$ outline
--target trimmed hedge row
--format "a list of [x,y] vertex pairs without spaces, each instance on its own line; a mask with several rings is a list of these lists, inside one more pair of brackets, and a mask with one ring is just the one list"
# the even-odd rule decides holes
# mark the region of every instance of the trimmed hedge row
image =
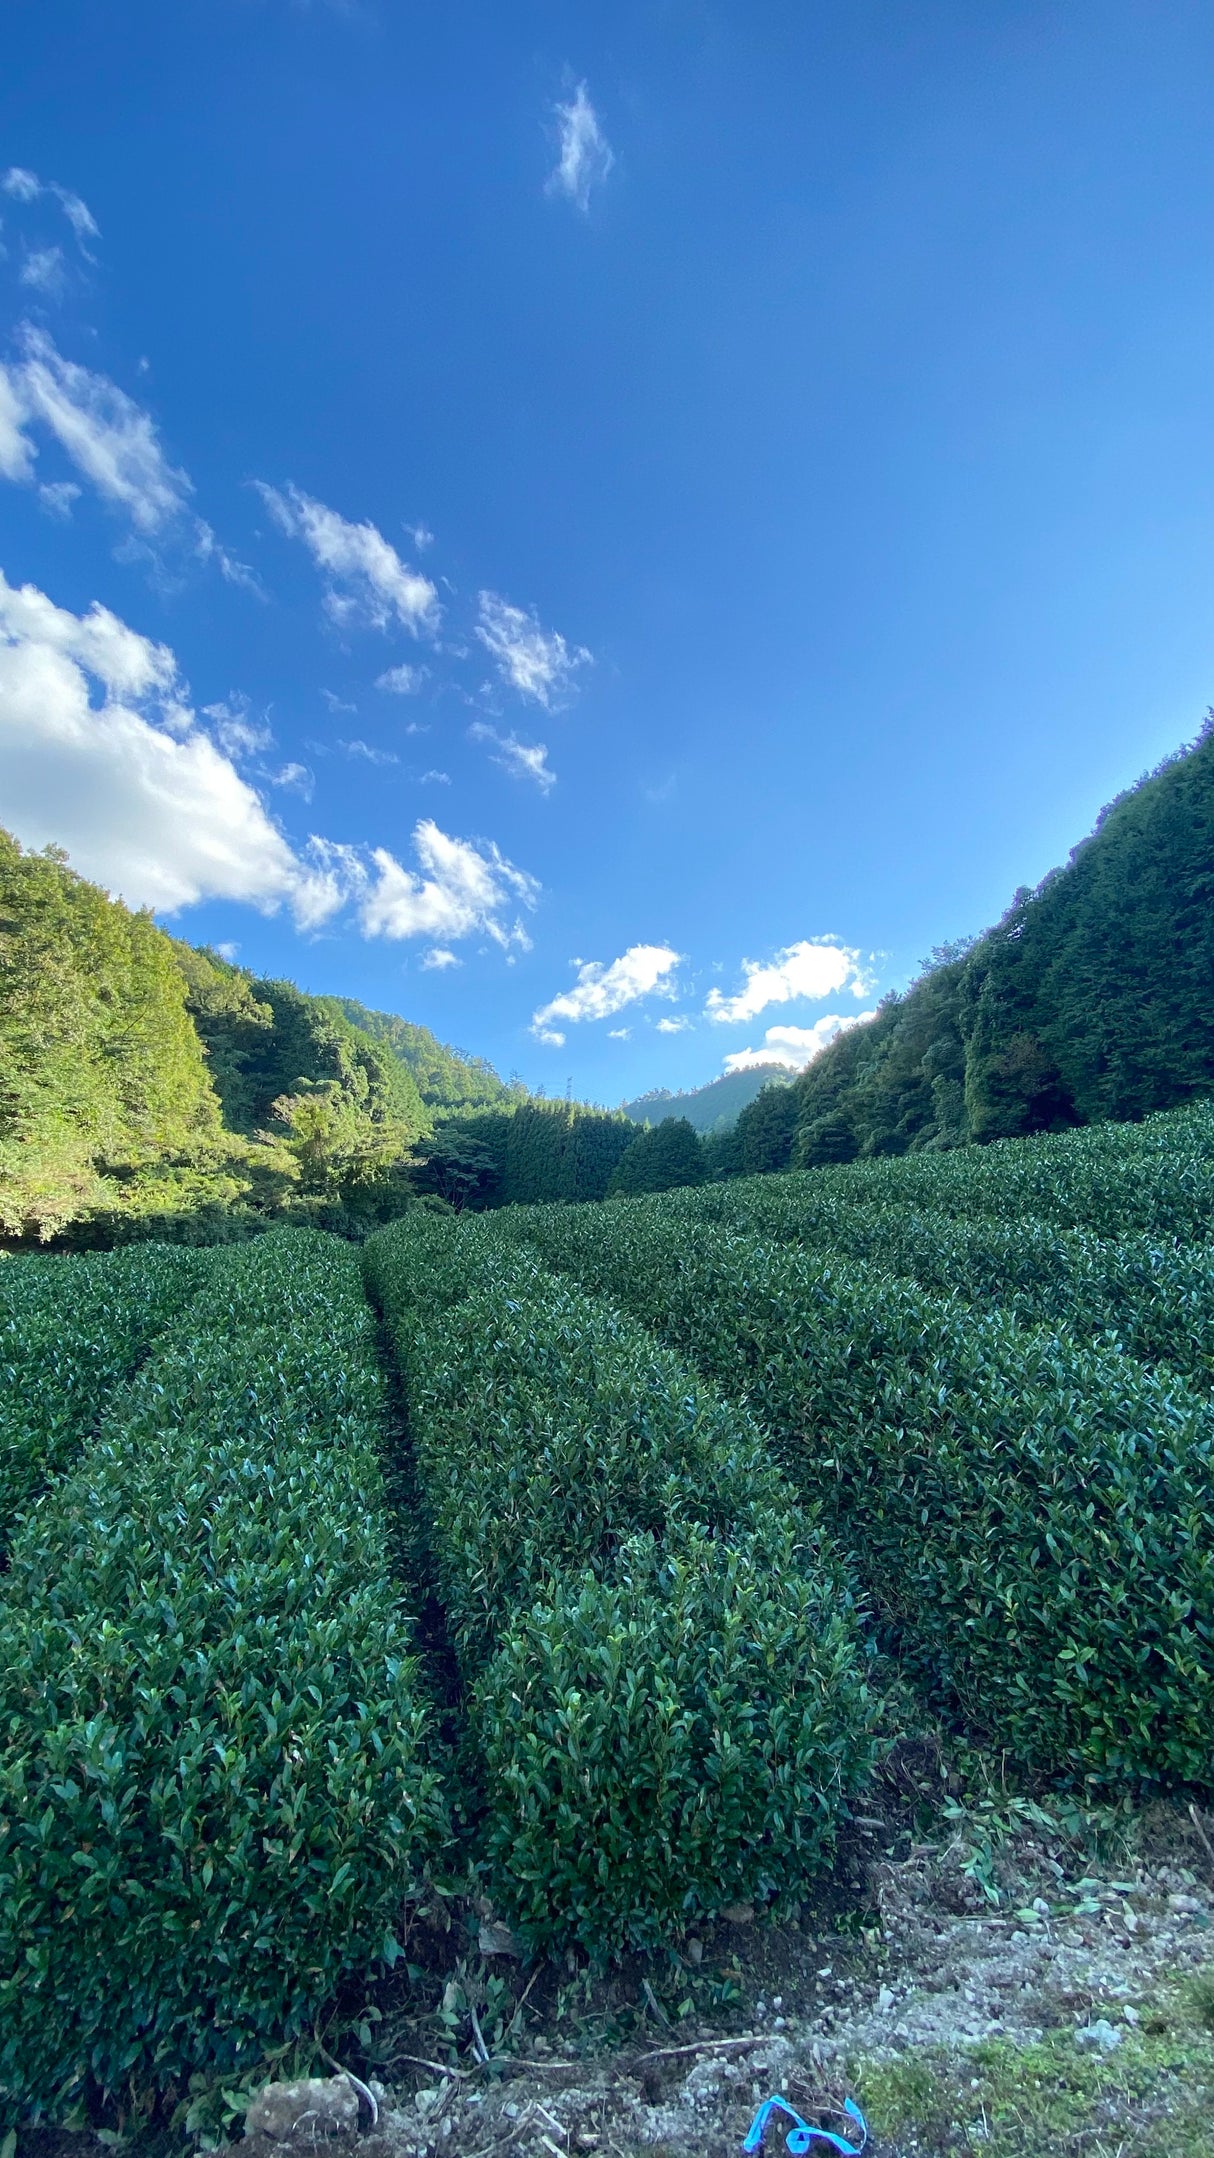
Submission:
[[0,1544],[8,1542],[15,1516],[45,1483],[71,1464],[94,1429],[110,1390],[131,1373],[153,1340],[187,1304],[202,1277],[200,1255],[163,1246],[144,1246],[137,1250],[96,1257],[35,1257],[7,1260],[0,1268]]
[[1094,1350],[936,1296],[877,1270],[743,1237],[711,1223],[691,1224],[663,1200],[642,1200],[625,1208],[513,1210],[494,1219],[498,1239],[526,1238],[595,1293],[616,1298],[725,1389],[741,1397],[779,1439],[782,1456],[804,1491],[847,1545],[909,1662],[983,1734],[1033,1772],[1091,1777],[1114,1785],[1171,1778],[1214,1786],[1214,1426],[1209,1405],[1116,1352]]
[[368,1241],[363,1265],[399,1360],[441,1587],[466,1684],[471,1729],[484,1761],[488,1846],[502,1903],[532,1943],[573,1939],[595,1954],[677,1933],[693,1914],[748,1899],[791,1898],[824,1861],[848,1796],[868,1774],[874,1757],[868,1663],[848,1585],[809,1522],[799,1517],[755,1427],[632,1322],[560,1281],[527,1250],[494,1250],[484,1217],[459,1224],[412,1214]]
[[959,1218],[906,1201],[858,1197],[841,1181],[810,1172],[748,1179],[674,1194],[669,1202],[690,1221],[716,1220],[740,1233],[801,1243],[842,1260],[862,1260],[985,1308],[997,1307],[1026,1325],[1065,1326],[1081,1336],[1109,1335],[1111,1344],[1148,1363],[1164,1363],[1203,1388],[1214,1379],[1214,1244],[1186,1245],[1142,1234],[1114,1242],[1043,1219]]
[[382,1384],[355,1252],[316,1231],[280,1231],[209,1255],[201,1293],[111,1408],[81,1464],[19,1528],[0,1605],[0,2093],[14,2106],[59,2114],[98,2085],[133,2105],[198,2070],[252,2067],[274,2045],[307,2028],[343,1978],[396,1955],[393,1932],[419,1873],[448,1838],[425,1707],[418,1698],[408,1625],[390,1578],[380,1466]]
[[864,1160],[815,1172],[855,1199],[894,1199],[965,1217],[993,1216],[1013,1223],[1036,1216],[1111,1239],[1137,1234],[1206,1242],[1214,1240],[1214,1099],[1146,1118],[1141,1124],[1097,1124],[1067,1133],[1002,1140],[987,1146]]

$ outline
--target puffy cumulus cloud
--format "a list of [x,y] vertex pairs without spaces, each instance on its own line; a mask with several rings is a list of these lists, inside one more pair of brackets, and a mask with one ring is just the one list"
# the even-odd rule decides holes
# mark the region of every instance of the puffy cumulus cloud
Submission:
[[546,184],[548,193],[563,196],[584,212],[588,210],[592,187],[606,180],[616,161],[587,92],[586,83],[581,82],[569,102],[556,104],[554,109],[559,131],[559,159]]
[[666,1034],[673,1035],[688,1031],[692,1023],[689,1017],[685,1015],[674,1017],[665,1017],[656,1021],[656,1031]]
[[469,739],[494,745],[490,760],[513,777],[532,780],[546,794],[556,783],[556,775],[547,764],[547,746],[542,743],[529,744],[522,741],[512,732],[503,737],[491,725],[477,721],[469,729]]
[[[6,822],[27,845],[63,844],[77,870],[135,904],[168,912],[210,897],[248,902],[267,913],[287,905],[302,927],[315,926],[336,910],[349,887],[349,870],[337,851],[313,842],[306,860],[297,855],[268,816],[257,794],[184,703],[172,652],[135,633],[100,605],[78,618],[29,585],[16,591],[0,574],[0,792]],[[94,684],[104,693],[100,706],[91,700]]]
[[393,939],[424,938],[440,948],[480,932],[506,950],[515,945],[528,950],[530,943],[516,908],[533,908],[540,891],[539,881],[510,863],[492,842],[469,842],[447,835],[429,818],[418,821],[412,836],[418,870],[405,869],[386,848],[373,850],[376,874],[362,898],[359,917],[365,934]]
[[544,631],[533,612],[526,611],[489,590],[482,590],[478,597],[479,619],[475,635],[492,656],[501,679],[521,696],[532,699],[546,709],[555,710],[571,693],[578,668],[590,663],[593,657],[585,647],[570,649],[561,633]]
[[448,948],[434,946],[422,956],[421,965],[424,970],[443,971],[462,964],[457,955]]
[[743,987],[732,997],[714,988],[705,1003],[705,1015],[720,1023],[743,1023],[770,1006],[798,999],[818,1000],[846,989],[861,999],[872,987],[860,967],[860,952],[847,948],[831,937],[799,941],[777,952],[771,962],[742,961]]
[[441,615],[435,584],[401,560],[393,546],[370,520],[357,525],[291,484],[282,491],[258,481],[257,489],[282,531],[302,542],[326,580],[325,606],[332,619],[341,627],[363,624],[384,632],[397,623],[414,635],[434,633]]
[[776,1064],[793,1071],[802,1071],[845,1030],[871,1020],[877,1014],[872,1010],[853,1015],[826,1015],[809,1028],[774,1026],[765,1031],[763,1047],[745,1049],[724,1057],[724,1071],[729,1072]]
[[553,1034],[553,1021],[578,1022],[605,1018],[652,994],[674,995],[673,974],[682,956],[669,947],[658,945],[635,945],[610,964],[577,961],[577,978],[573,988],[556,997],[533,1014],[531,1026],[537,1040],[560,1043],[564,1038]]

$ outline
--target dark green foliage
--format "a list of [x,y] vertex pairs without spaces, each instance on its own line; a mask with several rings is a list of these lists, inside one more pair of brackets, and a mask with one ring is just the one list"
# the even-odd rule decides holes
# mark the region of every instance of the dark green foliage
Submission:
[[974,943],[943,949],[904,997],[886,999],[874,1021],[840,1036],[796,1082],[800,1105],[792,1162],[800,1166],[1049,1131],[1102,1120],[1134,1120],[1214,1090],[1214,734],[1209,723],[1196,742],[1103,811],[1092,836],[1034,891],[1020,890],[1000,924]]
[[904,1656],[983,1736],[1033,1773],[1092,1777],[1108,1785],[1163,1779],[1214,1784],[1209,1734],[1214,1707],[1214,1417],[1208,1404],[1114,1350],[1094,1349],[930,1293],[874,1268],[740,1236],[705,1221],[689,1236],[684,1205],[649,1201],[599,1214],[529,1211],[499,1217],[498,1235],[525,1236],[593,1291],[616,1298],[725,1389],[738,1392],[780,1441],[781,1455],[855,1559]]
[[703,1182],[707,1172],[699,1137],[685,1118],[672,1118],[635,1136],[619,1158],[608,1186],[610,1195],[657,1193]]
[[[577,1202],[603,1199],[616,1165],[636,1133],[621,1113],[601,1111],[577,1102],[515,1099],[502,1108],[442,1120],[421,1153],[435,1165],[424,1170],[420,1187],[476,1208],[511,1203]],[[469,1191],[461,1202],[455,1196],[462,1183]]]
[[189,1015],[171,945],[146,914],[133,914],[72,873],[57,853],[28,854],[0,831],[0,1234],[49,1238],[76,1216],[100,1206],[137,1204],[141,1179],[167,1158],[197,1162],[221,1137],[219,1109]]
[[660,1087],[622,1105],[622,1113],[636,1124],[656,1124],[668,1117],[685,1117],[702,1137],[731,1131],[740,1114],[763,1088],[786,1077],[782,1066],[774,1063],[726,1073],[698,1088],[673,1093]]
[[18,1513],[44,1484],[70,1466],[95,1429],[116,1384],[128,1377],[154,1340],[188,1302],[200,1280],[204,1263],[199,1254],[147,1245],[109,1257],[13,1258],[0,1267],[0,1547],[7,1546]]
[[798,1523],[755,1429],[631,1322],[558,1281],[525,1249],[494,1247],[493,1215],[456,1223],[413,1216],[369,1240],[363,1261],[400,1364],[443,1597],[469,1690],[469,1713],[485,1764],[488,1840],[503,1901],[534,1943],[573,1937],[594,1953],[676,1932],[691,1914],[743,1898],[793,1894],[828,1851],[841,1805],[872,1762],[872,1710],[851,1601],[839,1570],[806,1521]]
[[1136,1119],[1214,1087],[1214,728],[1208,723],[1198,743],[1104,810],[1092,837],[1075,850],[1067,869],[1047,879],[1034,895],[1019,895],[1010,914],[988,940],[967,982],[967,1100],[973,1132],[979,1137],[1109,1118]]
[[809,1175],[741,1181],[688,1194],[683,1211],[688,1223],[715,1218],[742,1233],[798,1242],[841,1259],[862,1259],[940,1293],[953,1293],[982,1308],[996,1307],[1026,1324],[1064,1326],[1083,1341],[1102,1336],[1144,1362],[1167,1365],[1204,1390],[1214,1381],[1214,1245],[1143,1233],[1114,1241],[1026,1214],[1010,1221],[980,1216],[959,1219],[931,1206],[931,1195],[865,1194],[858,1178]]
[[133,1382],[114,1396],[93,1446],[16,1534],[0,1609],[0,2088],[17,2111],[44,2107],[54,2118],[98,2086],[131,2106],[193,2071],[254,2069],[273,2046],[310,2029],[340,1983],[391,1960],[403,1907],[447,1833],[405,1620],[390,1576],[380,1463],[382,1388],[356,1254],[333,1238],[281,1230],[206,1258],[207,1284]]
[[753,1101],[739,1115],[733,1136],[736,1144],[737,1173],[744,1175],[772,1173],[788,1168],[799,1107],[797,1096],[787,1083],[766,1085]]

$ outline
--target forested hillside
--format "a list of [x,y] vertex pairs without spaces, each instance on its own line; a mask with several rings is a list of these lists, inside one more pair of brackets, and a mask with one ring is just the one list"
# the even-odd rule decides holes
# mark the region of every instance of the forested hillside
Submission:
[[622,1105],[623,1114],[636,1123],[656,1125],[668,1117],[683,1118],[702,1136],[730,1130],[739,1115],[769,1083],[786,1084],[788,1076],[781,1065],[774,1063],[723,1074],[699,1088],[676,1092],[658,1088]]
[[11,1240],[99,1242],[148,1233],[205,1240],[240,1235],[282,1217],[358,1233],[428,1192],[460,1204],[508,1197],[601,1197],[632,1129],[623,1119],[569,1104],[533,1104],[482,1061],[445,1048],[426,1028],[346,999],[309,995],[287,980],[264,979],[174,938],[73,873],[61,853],[30,854],[0,832],[0,1233]]
[[1104,810],[1092,835],[1034,890],[1019,889],[1000,924],[974,941],[941,950],[905,995],[886,997],[873,1021],[842,1034],[797,1080],[788,1104],[767,1089],[745,1110],[713,1165],[719,1173],[811,1166],[1062,1129],[1105,1120],[1136,1120],[1214,1089],[1214,721],[1200,737]]

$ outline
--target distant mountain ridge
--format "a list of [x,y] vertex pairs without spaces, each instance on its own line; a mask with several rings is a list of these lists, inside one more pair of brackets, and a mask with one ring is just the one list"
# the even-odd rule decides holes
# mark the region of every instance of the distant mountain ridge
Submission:
[[783,1065],[770,1063],[723,1075],[698,1088],[676,1092],[658,1088],[621,1105],[625,1116],[638,1124],[658,1124],[668,1118],[685,1118],[701,1136],[730,1130],[740,1113],[754,1101],[764,1086],[773,1082],[789,1084],[791,1076]]

